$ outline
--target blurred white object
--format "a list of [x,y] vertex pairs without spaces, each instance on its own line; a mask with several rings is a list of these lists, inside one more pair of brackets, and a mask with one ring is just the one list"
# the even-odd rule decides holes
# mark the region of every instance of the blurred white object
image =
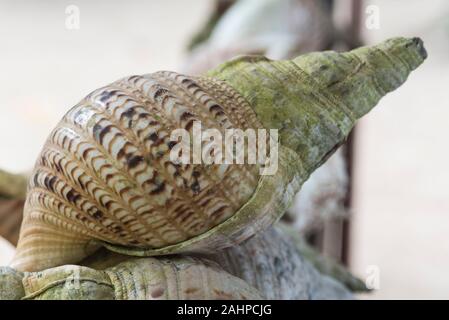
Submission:
[[348,217],[348,211],[344,206],[344,201],[347,193],[348,183],[347,171],[343,148],[339,148],[320,168],[316,170],[304,184],[295,198],[292,206],[288,211],[288,215],[297,229],[303,232],[321,226],[324,220],[337,217]]
[[1,237],[0,238],[0,266],[8,265],[12,259],[15,251],[15,249],[8,241]]
[[199,74],[211,68],[224,61],[241,54],[262,54],[272,59],[283,59],[295,56],[301,53],[323,50],[328,46],[333,34],[333,28],[330,10],[327,10],[321,1],[311,0],[241,0],[236,2],[221,18],[217,23],[208,40],[195,49],[184,67],[184,72],[192,74]]

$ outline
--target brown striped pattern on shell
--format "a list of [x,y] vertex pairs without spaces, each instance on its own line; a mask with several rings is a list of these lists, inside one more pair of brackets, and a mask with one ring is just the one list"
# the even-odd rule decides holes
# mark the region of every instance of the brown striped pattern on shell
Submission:
[[[237,128],[242,129],[262,127],[247,102],[232,88],[221,81],[209,78],[184,76],[173,72],[159,72],[148,75],[127,77],[91,93],[68,112],[50,135],[35,166],[30,182],[18,255],[16,259],[18,268],[28,258],[21,254],[21,246],[26,248],[32,256],[32,247],[44,238],[57,237],[60,231],[81,239],[96,239],[115,244],[151,248],[159,248],[184,241],[205,232],[233,215],[253,193],[259,180],[258,165],[231,165],[175,164],[168,159],[173,144],[169,138],[172,130],[182,128],[192,131],[193,121],[201,121],[202,129],[215,128],[224,134],[224,129]],[[42,233],[41,228],[59,231]],[[45,262],[41,267],[48,267],[53,264]],[[65,250],[53,246],[52,250]],[[64,263],[76,262],[72,261],[60,261]],[[33,264],[32,269],[40,268]]]

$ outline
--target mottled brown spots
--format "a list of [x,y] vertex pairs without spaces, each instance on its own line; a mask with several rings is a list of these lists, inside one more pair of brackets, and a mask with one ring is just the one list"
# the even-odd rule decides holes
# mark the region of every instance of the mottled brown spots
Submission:
[[117,90],[113,90],[109,91],[103,91],[100,96],[99,99],[100,101],[104,103],[108,100],[114,95],[117,93]]
[[164,95],[168,93],[168,90],[164,88],[159,88],[159,90],[158,88],[154,94],[153,98],[156,100],[158,100]]
[[101,145],[103,142],[104,136],[111,130],[112,126],[110,125],[103,127],[98,123],[94,125],[93,130],[94,137]]
[[130,169],[132,169],[134,168],[144,161],[144,157],[139,155],[129,155],[129,154],[126,156],[127,160],[127,164]]
[[124,148],[122,148],[118,151],[117,155],[117,159],[119,159],[119,160],[123,158],[124,156],[125,158],[125,152]]
[[63,172],[62,165],[62,159],[60,159],[56,162],[55,163],[55,167],[57,171],[57,172],[61,173]]
[[208,109],[212,112],[222,112],[224,111],[222,107],[220,105],[216,104],[213,105]]
[[157,183],[155,188],[153,190],[149,193],[153,195],[158,194],[164,191],[165,189],[165,183],[161,182],[159,183]]
[[87,159],[87,157],[88,153],[93,149],[91,148],[87,148],[83,151],[82,155],[82,159]]
[[187,86],[191,84],[194,84],[195,83],[192,79],[186,78],[182,80],[181,83]]
[[112,229],[113,231],[119,233],[117,232],[122,232],[123,230],[124,229],[120,226],[114,226]]
[[160,287],[155,289],[151,292],[151,297],[155,299],[161,297],[164,293],[165,292],[164,288]]
[[218,299],[232,299],[232,294],[231,294],[219,289],[213,289],[214,293],[216,294]]
[[199,291],[199,289],[194,287],[189,287],[191,288],[187,288],[184,292],[185,292],[185,294],[189,295],[194,293],[198,291]]
[[185,130],[190,131],[192,128],[194,123],[194,119],[190,119],[186,124],[185,126]]
[[135,112],[134,108],[129,108],[127,111],[122,113],[121,116],[121,117],[125,117],[129,119],[130,119],[136,114],[136,110]]
[[195,178],[197,178],[202,174],[198,171],[194,170],[192,173],[192,176]]
[[156,142],[159,138],[158,134],[155,132],[154,132],[150,134],[146,137],[146,140],[150,140],[154,142]]
[[108,173],[105,177],[105,181],[108,182],[113,178],[114,178],[115,175],[112,173]]
[[72,190],[69,191],[66,196],[67,200],[72,203],[76,203],[77,200],[81,198],[81,195],[72,189]]
[[92,214],[92,215],[94,219],[98,219],[97,220],[102,218],[103,217],[103,213],[101,211],[97,210]]
[[185,121],[186,120],[191,118],[194,117],[194,114],[193,114],[189,112],[184,112],[181,116],[181,120]]
[[184,223],[195,213],[189,209],[191,208],[189,208],[186,211],[182,212],[179,216],[183,218],[180,219],[180,223]]
[[207,205],[211,200],[210,196],[209,198],[205,198],[201,203],[200,201],[200,205],[204,207],[207,206]]
[[128,78],[129,81],[134,83],[142,77],[139,75],[133,75]]
[[200,190],[200,186],[198,182],[199,181],[194,181],[194,183],[192,183],[190,187],[193,192],[195,195],[199,194]]
[[175,212],[174,219],[176,220],[180,219],[180,222],[183,223],[190,217],[195,213],[188,207],[187,207],[182,206],[176,209],[175,208]]
[[167,145],[170,150],[179,142],[173,141],[169,141]]
[[52,176],[50,179],[47,175],[44,180],[44,183],[47,189],[53,192],[55,191],[54,189],[54,185],[56,181],[56,176]]
[[228,207],[225,205],[224,205],[220,207],[213,212],[212,212],[210,216],[212,217],[217,216],[221,216]]

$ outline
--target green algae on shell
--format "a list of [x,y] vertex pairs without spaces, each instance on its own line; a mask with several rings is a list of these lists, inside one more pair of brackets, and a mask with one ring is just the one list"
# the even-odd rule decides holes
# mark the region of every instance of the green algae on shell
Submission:
[[211,300],[244,299],[261,299],[259,292],[241,280],[225,272],[215,263],[205,259],[175,256],[170,258],[132,258],[100,271],[89,267],[70,265],[57,267],[39,272],[26,273],[23,281],[25,285],[25,299],[50,300],[113,300],[177,300],[206,299]]

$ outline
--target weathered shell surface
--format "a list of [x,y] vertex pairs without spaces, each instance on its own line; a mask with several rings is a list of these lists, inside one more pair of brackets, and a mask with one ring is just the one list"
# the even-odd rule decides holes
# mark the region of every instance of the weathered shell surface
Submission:
[[[171,72],[160,72],[153,74],[126,78],[93,92],[67,113],[50,136],[38,160],[30,182],[19,252],[16,262],[34,270],[51,266],[44,261],[31,266],[27,264],[28,256],[44,251],[42,246],[33,252],[33,242],[49,242],[44,253],[61,250],[58,245],[65,245],[66,239],[73,238],[77,243],[71,247],[73,258],[66,262],[75,262],[82,256],[87,240],[92,238],[125,246],[129,245],[150,248],[159,248],[178,243],[203,233],[230,217],[245,203],[255,190],[259,179],[257,165],[175,165],[169,160],[171,130],[181,128],[190,130],[194,121],[201,121],[202,129],[217,128],[224,134],[224,129],[235,128],[245,129],[261,127],[249,105],[231,88],[221,82],[210,79],[190,78]],[[21,255],[23,246],[28,249]]]
[[171,258],[138,258],[130,259],[115,266],[104,270],[96,270],[91,268],[71,265],[53,268],[40,272],[26,273],[23,282],[25,286],[25,299],[105,299],[128,300],[177,300],[202,299],[215,300],[238,299],[261,299],[259,292],[241,280],[229,274],[223,270],[215,263],[205,259],[181,257]]
[[[169,72],[126,78],[92,93],[70,111],[52,133],[37,162],[29,188],[17,254],[12,265],[21,270],[37,270],[80,261],[102,245],[116,251],[139,256],[187,252],[211,252],[237,244],[273,224],[285,211],[302,184],[344,141],[357,120],[373,108],[384,95],[400,86],[412,71],[420,65],[427,56],[421,39],[394,38],[371,48],[366,46],[347,53],[326,52],[309,54],[288,61],[274,61],[261,57],[245,57],[228,62],[209,72],[209,78],[190,78]],[[204,128],[263,128],[279,130],[278,171],[273,175],[259,175],[258,166],[187,165],[178,167],[169,161],[169,133],[171,129],[190,128],[194,119],[201,119]]]
[[268,299],[279,299],[286,300],[299,299],[303,300],[326,299],[353,299],[351,292],[340,283],[318,272],[301,254],[292,238],[275,227],[269,229],[262,234],[246,241],[238,246],[224,250],[223,253],[208,257],[217,262],[230,273],[242,279],[259,290]]

